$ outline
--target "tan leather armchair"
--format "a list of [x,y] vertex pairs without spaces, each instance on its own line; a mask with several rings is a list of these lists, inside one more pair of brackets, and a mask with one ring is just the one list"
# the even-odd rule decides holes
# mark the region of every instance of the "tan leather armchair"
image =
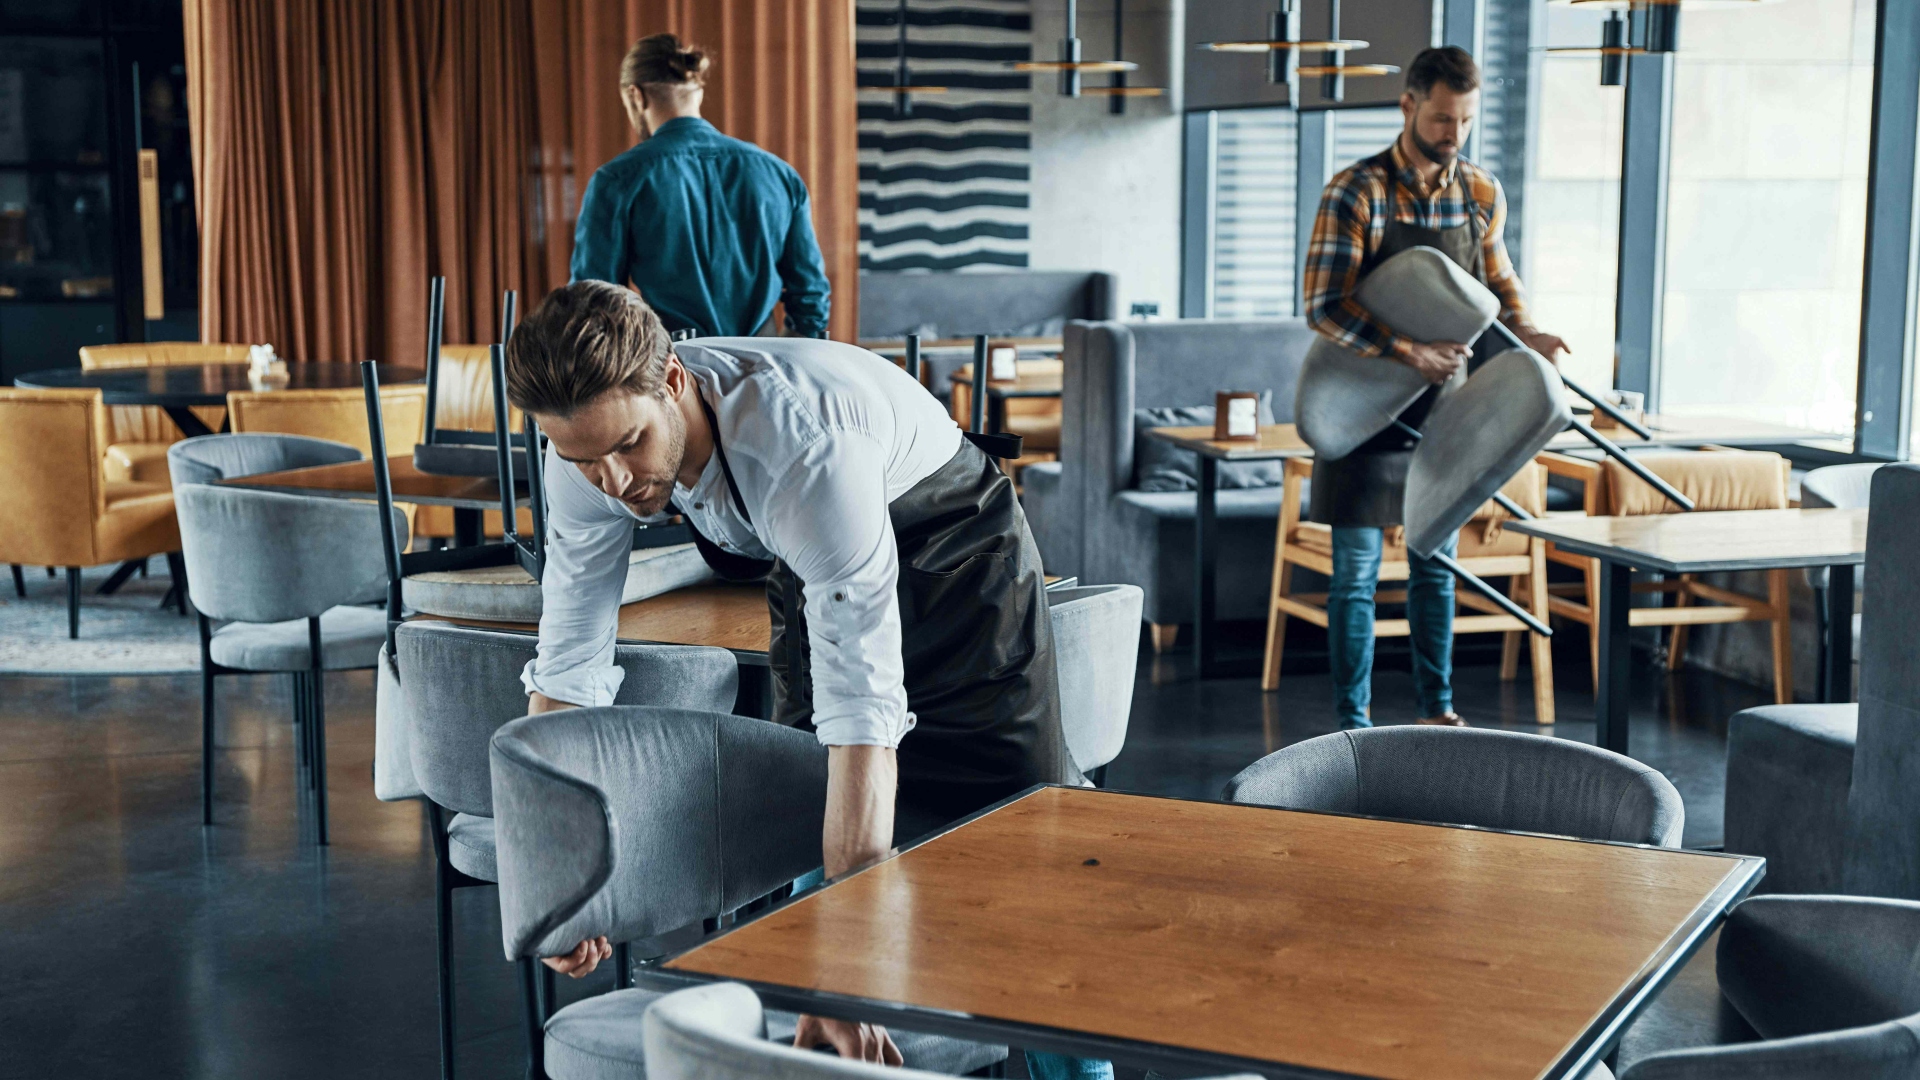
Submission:
[[[438,376],[436,408],[436,427],[449,430],[492,432],[494,428],[494,407],[489,345],[443,345]],[[455,536],[453,509],[440,506],[419,506],[414,519],[414,536],[437,540]],[[486,511],[483,516],[483,534],[494,537],[503,536],[499,511]],[[531,512],[524,508],[518,512],[518,527],[524,533],[532,532]],[[518,432],[524,424],[522,411],[509,405],[509,425]],[[411,453],[413,442],[403,444],[388,432],[391,453]]]
[[70,637],[78,637],[80,568],[167,554],[176,584],[181,581],[180,544],[171,492],[167,484],[107,479],[101,463],[109,423],[99,390],[0,390],[0,459],[7,463],[0,476],[0,559],[15,564],[67,567]]
[[[111,406],[108,410],[104,475],[110,480],[170,483],[165,448],[185,436],[162,409],[154,406]],[[172,342],[146,342],[81,347],[78,353],[83,371],[136,367],[191,366],[218,363],[247,363],[250,346],[243,344]],[[220,430],[224,422],[224,410],[220,406],[197,407],[192,411],[213,430]]]
[[[1262,689],[1278,689],[1287,618],[1300,618],[1324,629],[1329,623],[1325,592],[1299,593],[1292,588],[1292,570],[1297,566],[1331,577],[1333,569],[1331,527],[1300,519],[1302,486],[1311,475],[1312,463],[1304,458],[1285,461],[1283,497],[1277,533]],[[1482,578],[1508,577],[1510,598],[1543,622],[1547,619],[1548,601],[1545,542],[1502,528],[1510,513],[1489,499],[1460,531],[1456,558],[1463,567]],[[1549,640],[1527,632],[1524,624],[1466,586],[1457,588],[1454,633],[1503,632],[1501,680],[1516,680],[1523,637],[1530,649],[1537,724],[1555,723],[1553,680]],[[1547,472],[1539,463],[1529,463],[1504,485],[1501,492],[1534,516],[1544,516]],[[1381,583],[1405,582],[1411,574],[1403,530],[1392,529],[1383,548],[1379,577]],[[1375,637],[1406,636],[1410,630],[1408,619],[1375,619]],[[1405,588],[1376,590],[1377,603],[1405,603]]]
[[[357,388],[341,389],[295,389],[268,391],[235,391],[228,393],[228,411],[234,433],[283,433],[330,440],[353,446],[366,455],[371,449],[364,392]],[[390,454],[410,453],[424,427],[425,385],[416,383],[381,387],[382,415]]]
[[[1768,595],[1762,599],[1696,581],[1695,575],[1680,575],[1674,580],[1634,584],[1633,593],[1672,593],[1674,606],[1631,608],[1630,626],[1670,626],[1668,670],[1677,670],[1684,662],[1689,626],[1697,624],[1760,621],[1770,622],[1776,704],[1793,702],[1788,570],[1768,570]],[[1636,455],[1637,461],[1695,501],[1698,512],[1780,509],[1789,507],[1791,462],[1775,452],[1710,449],[1703,451]],[[1553,474],[1583,482],[1585,512],[1590,515],[1632,516],[1681,512],[1660,493],[1613,460],[1594,461],[1546,451],[1535,459]],[[1583,582],[1552,586],[1551,614],[1582,623],[1589,629],[1590,663],[1597,689],[1599,678],[1597,607],[1600,561],[1547,545],[1547,560],[1582,570]]]

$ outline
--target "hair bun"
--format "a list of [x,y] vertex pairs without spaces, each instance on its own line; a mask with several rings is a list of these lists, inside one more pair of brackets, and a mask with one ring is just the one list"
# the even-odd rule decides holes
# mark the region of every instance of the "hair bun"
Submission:
[[704,52],[698,48],[688,47],[679,50],[672,54],[668,61],[669,66],[685,80],[691,80],[705,74],[710,62]]
[[676,35],[662,33],[643,38],[629,50],[622,64],[622,85],[648,86],[701,85],[711,64],[711,59],[703,49],[683,43]]

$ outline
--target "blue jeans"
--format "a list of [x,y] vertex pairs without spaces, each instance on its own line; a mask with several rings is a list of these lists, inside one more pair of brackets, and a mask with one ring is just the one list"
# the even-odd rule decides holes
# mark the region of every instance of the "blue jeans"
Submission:
[[1113,1080],[1114,1073],[1111,1063],[1103,1060],[1067,1057],[1049,1053],[1026,1051],[1025,1056],[1029,1076],[1036,1080]]
[[[1383,530],[1376,527],[1333,527],[1332,533],[1332,575],[1327,602],[1330,662],[1335,694],[1335,708],[1341,727],[1367,727],[1374,653],[1375,594],[1382,555]],[[1437,716],[1452,711],[1450,680],[1455,592],[1454,576],[1438,562],[1410,554],[1407,608],[1414,679],[1421,717]],[[1451,556],[1457,548],[1457,538],[1450,538],[1442,551]]]

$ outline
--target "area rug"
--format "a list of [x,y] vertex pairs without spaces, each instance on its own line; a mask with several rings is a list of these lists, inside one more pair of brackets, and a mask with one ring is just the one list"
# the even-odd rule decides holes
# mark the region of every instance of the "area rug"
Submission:
[[113,573],[114,565],[83,570],[79,640],[68,639],[66,574],[50,579],[42,566],[23,567],[27,597],[17,597],[10,576],[0,574],[0,674],[67,675],[140,675],[199,671],[198,620],[158,606],[170,583],[164,557],[150,559],[148,578],[132,577],[112,596],[98,596],[95,591]]

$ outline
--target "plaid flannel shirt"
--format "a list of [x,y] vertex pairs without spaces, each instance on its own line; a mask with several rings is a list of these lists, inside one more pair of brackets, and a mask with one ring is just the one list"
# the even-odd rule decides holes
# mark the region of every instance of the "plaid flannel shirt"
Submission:
[[[1323,192],[1305,261],[1303,293],[1308,321],[1316,331],[1365,356],[1393,353],[1397,336],[1351,298],[1367,255],[1384,241],[1389,201],[1387,169],[1368,158],[1335,175]],[[1400,185],[1397,204],[1399,221],[1427,228],[1448,229],[1467,223],[1468,206],[1461,189],[1479,205],[1487,283],[1502,303],[1501,320],[1515,330],[1532,331],[1523,288],[1505,248],[1503,235],[1507,206],[1500,184],[1487,170],[1460,158],[1441,172],[1430,189],[1422,185],[1396,140],[1390,151]],[[1463,183],[1455,188],[1456,172]]]

